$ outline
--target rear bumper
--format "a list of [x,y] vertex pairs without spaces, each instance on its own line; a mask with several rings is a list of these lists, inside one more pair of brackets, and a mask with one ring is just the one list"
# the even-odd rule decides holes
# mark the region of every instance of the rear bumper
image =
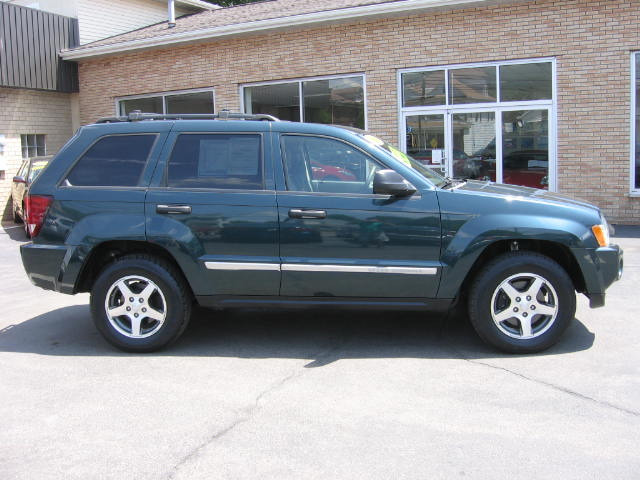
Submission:
[[68,255],[68,248],[64,245],[54,245],[38,244],[28,243],[30,244],[21,245],[20,249],[23,265],[30,281],[35,285],[44,289],[59,291],[65,293],[73,293],[61,284],[63,267]]
[[581,268],[585,283],[586,291],[584,292],[590,300],[590,307],[593,308],[604,306],[605,302],[605,291],[613,282],[621,278],[623,270],[623,251],[618,245],[612,245],[607,247],[602,247],[594,249],[575,249],[574,253]]

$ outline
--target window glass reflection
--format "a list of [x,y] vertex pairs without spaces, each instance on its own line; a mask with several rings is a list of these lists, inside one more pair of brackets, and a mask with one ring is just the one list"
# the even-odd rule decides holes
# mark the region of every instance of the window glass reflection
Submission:
[[364,93],[362,77],[349,77],[323,80],[307,81],[303,82],[304,121],[313,123],[336,124],[355,127],[364,129]]
[[552,65],[549,61],[543,63],[539,63],[508,65],[500,66],[500,91],[501,101],[519,101],[552,99]]
[[449,71],[449,96],[450,104],[485,103],[490,102],[496,102],[496,67],[486,67],[453,69]]
[[161,96],[149,97],[125,100],[120,101],[120,115],[126,115],[135,110],[139,110],[145,113],[152,113],[163,114],[163,101]]
[[495,112],[483,112],[481,113],[474,113],[454,114],[452,119],[453,137],[453,155],[452,164],[454,177],[489,180],[496,181],[495,117]]
[[640,189],[640,55],[636,54],[635,58],[636,66],[635,64],[636,77],[635,81],[636,89],[635,121],[635,136],[636,140],[635,151],[635,179],[634,186],[636,189]]
[[416,106],[422,106],[445,105],[445,73],[443,69],[436,71],[414,72],[402,74],[402,84],[403,106],[407,107]]
[[444,115],[440,114],[433,115],[413,115],[406,118],[406,124],[407,128],[406,139],[407,153],[416,160],[424,165],[438,169],[440,173],[444,174],[445,170],[445,130]]
[[299,103],[299,85],[297,81],[296,83],[288,83],[256,86],[252,87],[246,87],[244,90],[245,109],[247,113],[260,114],[268,114],[273,115],[282,120],[297,121],[301,121]]
[[213,114],[214,110],[213,95],[211,91],[203,91],[205,92],[200,92],[184,94],[170,95],[166,95],[166,106],[168,114]]
[[506,112],[502,113],[503,157],[503,183],[527,186],[537,188],[548,189],[548,110],[527,110]]

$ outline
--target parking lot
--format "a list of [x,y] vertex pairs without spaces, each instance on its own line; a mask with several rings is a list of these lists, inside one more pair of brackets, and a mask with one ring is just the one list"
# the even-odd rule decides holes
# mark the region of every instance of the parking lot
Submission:
[[481,343],[463,317],[428,319],[421,313],[301,311],[197,311],[187,332],[174,346],[158,354],[132,355],[113,350],[98,334],[89,318],[88,295],[66,296],[32,287],[23,271],[18,248],[25,240],[22,230],[8,223],[0,231],[1,304],[0,331],[0,479],[100,479],[337,478],[361,479],[420,478],[616,478],[640,478],[640,293],[640,227],[618,227],[615,240],[626,250],[624,279],[610,287],[605,308],[591,310],[585,297],[579,297],[576,319],[559,344],[543,354],[520,356],[498,354]]

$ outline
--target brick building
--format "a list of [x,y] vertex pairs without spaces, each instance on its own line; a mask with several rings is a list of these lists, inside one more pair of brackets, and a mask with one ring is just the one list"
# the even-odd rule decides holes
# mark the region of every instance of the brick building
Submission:
[[[77,46],[155,23],[167,17],[167,3],[163,0],[82,0],[9,0],[0,2],[0,212],[5,220],[11,219],[13,213],[9,201],[13,177],[17,172],[24,158],[56,153],[79,126],[77,67],[74,63],[61,60],[58,54],[61,49]],[[176,15],[184,15],[205,9],[219,8],[198,0],[177,0]]]
[[615,223],[640,223],[640,176],[635,149],[635,122],[636,50],[640,50],[640,2],[627,0],[335,0],[317,1],[274,0],[208,11],[180,18],[173,29],[161,23],[62,52],[63,59],[79,62],[81,123],[134,110],[175,113],[208,112],[225,109],[272,113],[284,119],[336,123],[364,127],[447,174],[497,180],[547,188],[597,203]]

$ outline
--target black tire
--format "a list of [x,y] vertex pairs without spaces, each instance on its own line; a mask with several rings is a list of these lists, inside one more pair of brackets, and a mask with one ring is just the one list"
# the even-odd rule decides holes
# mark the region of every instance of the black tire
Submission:
[[[574,318],[576,307],[576,298],[574,286],[566,271],[549,257],[533,252],[518,251],[502,254],[487,264],[473,281],[468,304],[470,320],[478,335],[487,343],[503,351],[511,353],[533,353],[543,351],[556,343]],[[527,294],[537,290],[536,299]],[[540,315],[541,311],[555,312],[548,315]],[[537,279],[541,282],[541,287],[533,286]],[[530,326],[525,332],[524,323],[528,321]],[[503,320],[504,316],[514,316]]]
[[[158,258],[147,255],[127,255],[116,260],[104,268],[93,285],[90,303],[93,320],[97,328],[107,341],[117,348],[129,352],[153,352],[167,346],[179,338],[186,328],[190,319],[192,307],[192,296],[181,274],[170,264]],[[131,310],[127,305],[133,305],[134,310],[145,307],[143,290],[145,286],[150,286],[153,292],[146,300],[150,311],[155,314],[164,313],[163,321],[150,318],[148,310],[138,310],[140,315],[138,335],[149,335],[140,338],[135,336],[132,312],[117,316],[107,314],[107,303]],[[124,279],[126,285],[134,294],[134,303],[125,303],[129,300],[115,284]],[[147,332],[143,331],[146,325]]]

